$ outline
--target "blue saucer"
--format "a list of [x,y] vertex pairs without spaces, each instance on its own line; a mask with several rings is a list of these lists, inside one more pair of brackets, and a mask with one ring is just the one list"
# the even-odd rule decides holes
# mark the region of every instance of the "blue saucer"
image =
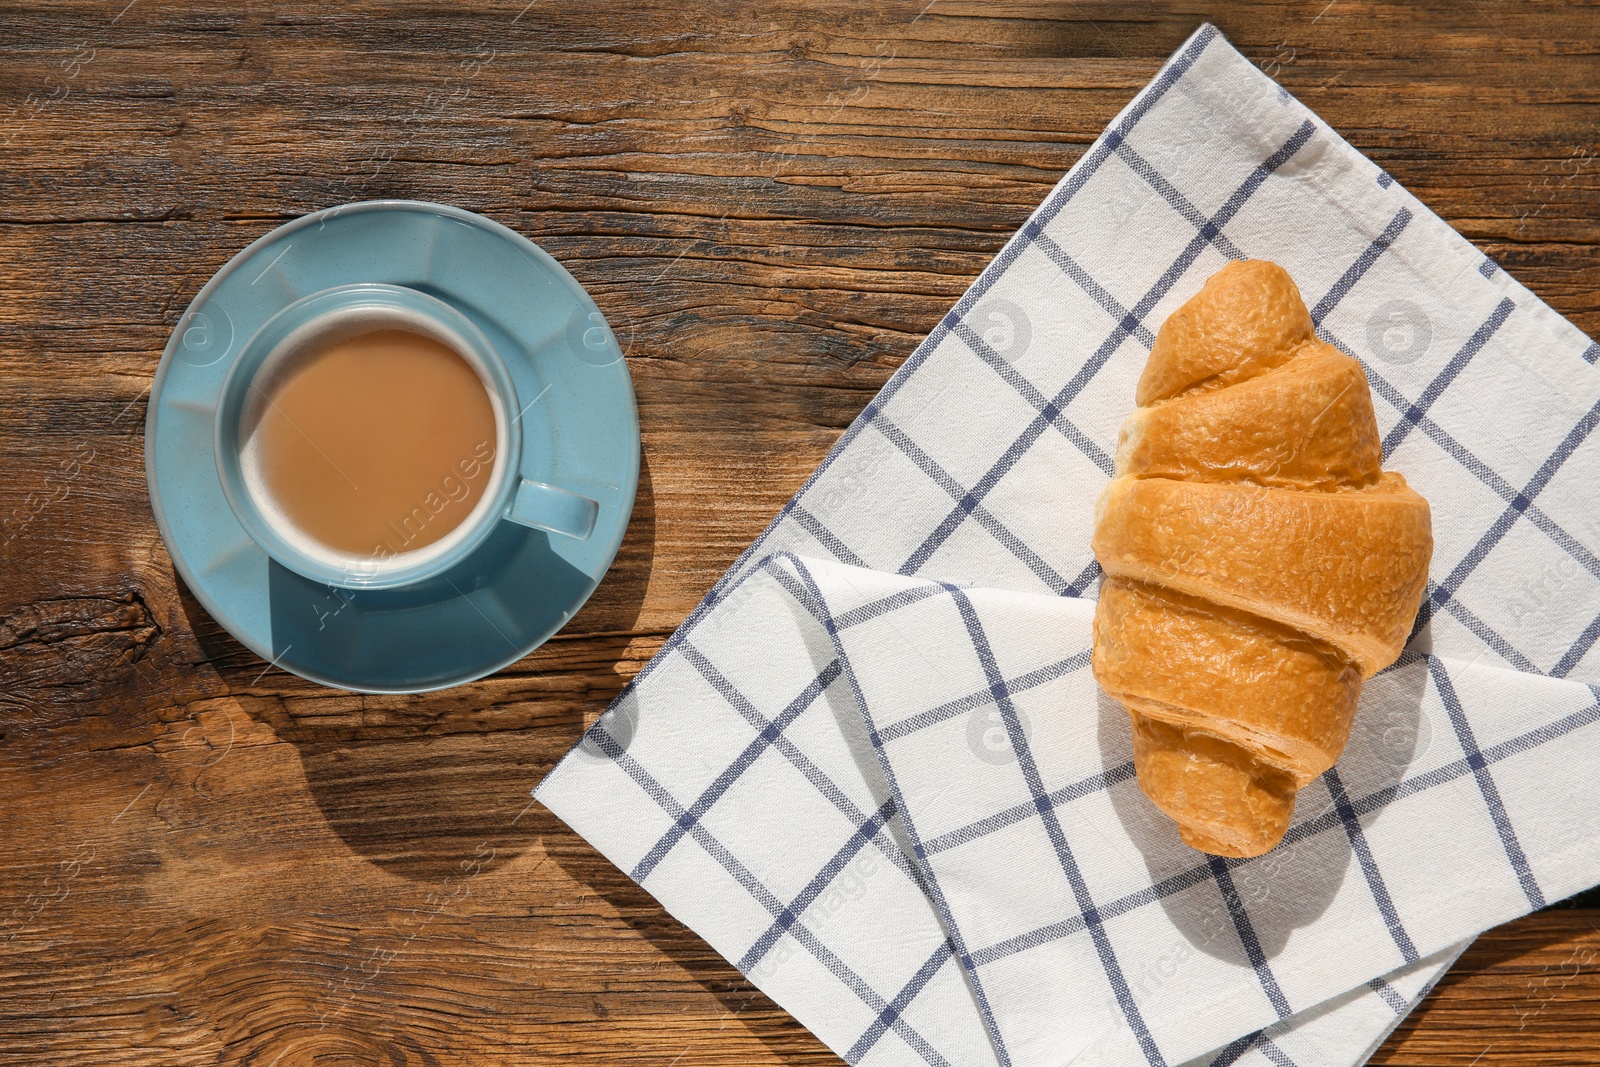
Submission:
[[[469,682],[514,663],[555,633],[586,601],[615,557],[631,515],[640,467],[640,438],[632,383],[621,351],[597,306],[567,271],[526,238],[491,220],[457,208],[412,201],[374,201],[329,208],[288,223],[254,242],[220,270],[195,297],[166,347],[152,389],[146,425],[146,468],[155,518],[178,571],[201,604],[237,639],[268,662],[328,686],[374,693],[421,692]],[[383,282],[417,289],[452,305],[481,328],[509,365],[523,415],[522,476],[562,486],[600,502],[596,530],[586,542],[503,522],[469,557],[433,580],[401,589],[351,591],[308,580],[274,562],[246,535],[223,496],[213,453],[212,425],[222,380],[244,342],[266,319],[302,295],[355,282]]]

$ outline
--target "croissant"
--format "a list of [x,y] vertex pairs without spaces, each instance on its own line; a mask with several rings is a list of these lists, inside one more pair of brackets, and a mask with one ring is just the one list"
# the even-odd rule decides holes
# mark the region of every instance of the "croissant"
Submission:
[[1263,854],[1280,842],[1289,824],[1297,791],[1335,763],[1349,736],[1362,682],[1398,658],[1420,605],[1433,547],[1429,506],[1397,473],[1381,471],[1381,444],[1366,376],[1359,362],[1316,338],[1307,308],[1289,273],[1272,262],[1230,262],[1162,324],[1136,390],[1138,407],[1121,428],[1114,478],[1098,502],[1092,548],[1104,574],[1094,622],[1093,674],[1131,716],[1136,775],[1143,792],[1179,826],[1183,841],[1213,855],[1243,857]]

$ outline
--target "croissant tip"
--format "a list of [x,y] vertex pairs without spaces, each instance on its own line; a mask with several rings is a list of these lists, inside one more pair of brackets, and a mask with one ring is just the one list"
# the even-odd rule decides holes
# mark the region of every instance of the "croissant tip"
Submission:
[[1221,834],[1209,832],[1207,828],[1191,824],[1180,824],[1180,837],[1183,842],[1196,850],[1219,857],[1244,859],[1258,857],[1269,852],[1281,843],[1285,827],[1279,829],[1276,835],[1247,837],[1236,832]]

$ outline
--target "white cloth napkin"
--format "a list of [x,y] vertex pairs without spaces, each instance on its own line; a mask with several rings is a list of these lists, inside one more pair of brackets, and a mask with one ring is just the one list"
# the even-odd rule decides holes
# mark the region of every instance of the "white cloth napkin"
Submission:
[[[1475,933],[1600,881],[1600,520],[1592,504],[1600,476],[1600,348],[1524,289],[1203,25],[1098,140],[850,428],[813,477],[534,794],[852,1064],[1349,1064],[1362,1062]],[[1363,360],[1375,395],[1386,460],[1431,501],[1437,548],[1419,632],[1398,664],[1366,685],[1352,741],[1335,769],[1302,792],[1286,843],[1258,860],[1219,860],[1189,849],[1136,788],[1126,714],[1098,691],[1087,666],[1097,571],[1088,547],[1093,511],[1156,326],[1230,257],[1274,259],[1299,281],[1322,337]]]

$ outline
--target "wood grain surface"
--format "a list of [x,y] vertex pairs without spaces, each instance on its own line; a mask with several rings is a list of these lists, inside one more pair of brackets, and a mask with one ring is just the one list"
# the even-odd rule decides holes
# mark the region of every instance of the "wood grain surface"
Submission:
[[[1600,9],[1592,4],[1477,2],[1102,3],[1095,0],[790,0],[242,3],[60,0],[0,4],[0,836],[0,1062],[7,1064],[829,1064],[836,1058],[527,795],[529,790],[679,622],[1066,169],[1203,18],[1216,22],[1236,45],[1556,309],[1600,335]],[[327,690],[268,667],[218,628],[175,577],[146,498],[142,433],[146,395],[168,334],[202,283],[242,246],[286,219],[339,202],[380,197],[438,200],[480,211],[539,241],[587,287],[618,329],[638,391],[646,467],[637,510],[615,569],[566,631],[515,667],[481,682],[425,697],[372,697]],[[1559,906],[1486,934],[1375,1058],[1389,1065],[1600,1064],[1600,910]]]

